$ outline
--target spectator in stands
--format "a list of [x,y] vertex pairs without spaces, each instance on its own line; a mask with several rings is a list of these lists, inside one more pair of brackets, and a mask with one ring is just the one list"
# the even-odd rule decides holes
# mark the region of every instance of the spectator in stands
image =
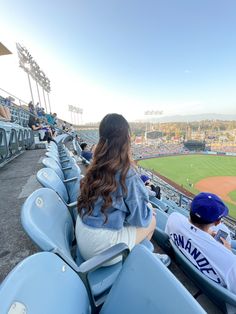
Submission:
[[44,108],[38,107],[36,107],[37,116],[40,118],[42,118],[46,115],[45,114]]
[[51,140],[55,142],[53,138],[52,137],[52,133],[49,126],[44,126],[41,124],[39,122],[36,118],[35,116],[30,115],[28,126],[34,131],[39,131],[39,137],[40,141],[47,141],[49,144]]
[[4,106],[0,104],[0,119],[4,120],[5,121],[11,121],[11,115],[9,107],[5,106]]
[[159,186],[155,186],[151,181],[151,180],[148,176],[144,175],[141,175],[141,179],[145,185],[148,191],[149,196],[153,196],[159,199],[161,198],[160,192],[160,188]]
[[53,113],[53,115],[52,115],[54,120],[53,124],[55,125],[53,126],[56,126],[58,122],[57,115],[57,113]]
[[53,125],[54,125],[55,119],[54,121],[54,117],[51,113],[49,114],[45,114],[45,117],[48,123],[48,124]]
[[215,234],[210,228],[220,224],[221,218],[228,215],[228,209],[221,199],[215,194],[202,192],[196,196],[191,203],[190,216],[189,220],[181,214],[176,212],[171,214],[168,219],[166,227],[166,231],[180,250],[194,265],[200,271],[209,278],[219,284],[225,287],[236,294],[236,256],[232,253],[230,244],[227,240],[220,236],[221,243],[214,238]]
[[93,153],[86,147],[88,147],[87,143],[84,142],[80,144],[81,150],[82,148],[81,156],[87,160],[90,161],[93,157]]
[[66,121],[63,121],[62,126],[62,130],[64,130],[65,132],[66,126]]
[[[118,243],[126,243],[130,249],[145,239],[151,239],[156,223],[155,213],[148,206],[148,194],[130,158],[130,128],[128,122],[120,114],[107,114],[100,123],[99,132],[99,140],[94,153],[93,160],[85,176],[81,182],[80,196],[78,198],[78,216],[76,224],[76,236],[78,245],[83,258],[88,259],[110,247]],[[170,261],[168,256],[164,254],[162,261],[169,265]],[[111,261],[110,265],[121,259],[120,258]]]
[[36,114],[36,110],[35,109],[32,101],[30,101],[28,105],[28,107],[29,111],[33,114]]

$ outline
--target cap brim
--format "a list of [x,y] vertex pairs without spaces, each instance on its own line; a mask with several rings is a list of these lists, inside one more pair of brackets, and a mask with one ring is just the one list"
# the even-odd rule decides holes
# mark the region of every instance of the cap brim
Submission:
[[222,217],[226,217],[228,215],[229,211],[228,207],[225,205],[225,207],[224,211],[221,216]]

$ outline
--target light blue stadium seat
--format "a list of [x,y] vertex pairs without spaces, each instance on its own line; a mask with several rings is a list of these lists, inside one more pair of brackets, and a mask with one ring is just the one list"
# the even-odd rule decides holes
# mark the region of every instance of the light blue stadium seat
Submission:
[[[179,313],[183,314],[192,313],[206,313],[197,302],[167,268],[152,254],[147,249],[140,245],[137,245],[128,256],[118,277],[100,310],[94,306],[90,307],[89,298],[84,285],[78,275],[59,257],[54,254],[47,252],[38,253],[27,258],[17,265],[4,281],[0,287],[0,306],[2,314],[24,313],[41,314],[87,314],[91,313],[112,314],[125,314],[136,313],[134,314]],[[96,268],[96,258],[95,261],[89,261],[81,265],[80,269],[81,273],[86,272],[92,269]]]
[[157,209],[156,210],[156,227],[154,231],[153,237],[155,241],[167,254],[171,256],[172,254],[172,248],[169,241],[169,237],[168,234],[165,233],[165,228],[168,218],[169,215],[161,210]]
[[169,208],[168,213],[169,214],[173,213],[174,212],[178,212],[183,215],[187,217],[189,217],[189,211],[183,208],[179,207],[178,208],[177,204],[175,208]]
[[53,169],[45,167],[45,168],[40,169],[37,173],[37,178],[40,183],[45,187],[47,187],[53,189],[62,199],[66,204],[72,203],[77,201],[77,199],[79,191],[79,186],[80,178],[79,178],[75,181],[74,179],[74,184],[76,187],[77,195],[74,196],[74,198],[70,198],[70,197],[65,186],[65,185],[61,179]]
[[77,199],[79,194],[80,184],[80,178],[76,179],[78,180],[73,181],[73,188],[70,192],[71,195],[68,194],[66,187],[54,170],[50,168],[41,168],[37,173],[37,180],[41,183],[43,187],[49,188],[55,191],[61,198],[65,203],[71,214],[74,221],[75,222],[76,221],[77,213]]
[[157,207],[165,212],[167,212],[168,209],[162,200],[160,200],[153,196],[151,196],[150,195],[149,200],[155,207]]
[[65,133],[58,135],[55,139],[55,140],[58,144],[59,145],[67,142],[73,139],[74,138],[70,135],[66,133]]
[[[27,199],[22,207],[21,220],[24,229],[33,241],[44,251],[55,251],[67,261],[74,270],[78,272],[78,266],[75,262],[75,258],[79,264],[83,261],[81,257],[82,256],[72,257],[72,242],[74,238],[74,231],[72,218],[66,206],[59,196],[53,190],[46,188],[41,188],[32,193]],[[89,274],[89,280],[93,294],[97,297],[110,288],[117,276],[121,268],[122,264],[121,262],[114,265],[101,268]]]
[[79,167],[76,163],[72,163],[70,167],[65,167],[70,169],[65,170],[66,172],[66,176],[63,172],[62,169],[54,159],[47,157],[48,158],[44,158],[42,162],[44,166],[53,169],[65,185],[69,196],[72,201],[72,202],[77,198],[78,194],[78,179],[80,182],[81,175],[81,171]]
[[59,157],[58,153],[50,151],[47,151],[45,154],[47,157],[52,158],[58,163],[60,167],[66,167],[71,165],[72,159],[73,158],[63,157],[64,158]]
[[82,150],[77,140],[75,139],[73,139],[72,144],[73,144],[73,148],[76,155],[78,155],[78,157],[80,157],[82,152]]
[[42,162],[44,166],[50,168],[54,170],[61,179],[62,180],[64,181],[65,179],[65,177],[63,172],[61,168],[58,164],[53,158],[47,157],[43,159]]
[[[53,169],[58,175],[61,179],[61,180],[68,180],[68,179],[72,180],[72,178],[75,178],[80,177],[81,170],[80,169],[75,163],[72,163],[70,166],[66,167],[60,167],[60,166],[53,158],[47,157],[45,158],[44,158],[42,162],[45,167],[48,167]],[[66,181],[62,181],[64,182]]]
[[86,314],[90,313],[90,306],[87,292],[83,283],[75,272],[60,258],[54,254],[46,252],[41,252],[27,258],[17,265],[6,278],[0,286],[0,304],[1,314],[66,314]]
[[161,262],[158,258],[157,258],[144,247],[142,245],[138,245],[129,254],[116,281],[113,286],[100,313],[125,314],[136,313],[134,314],[178,313],[185,314],[194,313],[205,313],[205,312],[192,296],[168,269]]
[[59,158],[61,158],[68,157],[69,155],[69,151],[67,151],[67,149],[63,147],[64,148],[58,149],[58,146],[53,142],[50,143],[54,143],[56,145],[51,145],[47,147],[47,151],[49,152],[56,153]]
[[168,214],[158,209],[156,211],[156,216],[157,226],[160,230],[164,231],[166,226],[167,221],[169,216]]
[[6,132],[3,125],[2,126],[0,121],[0,164],[4,162],[6,159],[8,155],[8,148],[7,141]]
[[170,241],[171,245],[173,249],[174,256],[176,261],[190,279],[197,285],[201,292],[205,293],[215,304],[217,304],[224,313],[236,313],[236,295],[231,292],[225,288],[218,284],[208,278],[197,269],[182,253],[177,247],[171,239]]

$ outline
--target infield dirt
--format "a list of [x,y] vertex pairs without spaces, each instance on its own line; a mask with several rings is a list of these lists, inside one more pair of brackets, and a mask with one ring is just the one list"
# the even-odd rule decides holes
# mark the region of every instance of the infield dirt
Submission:
[[217,177],[210,177],[203,179],[199,181],[195,184],[195,188],[200,191],[207,191],[216,194],[222,198],[223,200],[231,203],[236,205],[236,202],[231,199],[228,194],[232,191],[236,189],[236,176],[219,176]]

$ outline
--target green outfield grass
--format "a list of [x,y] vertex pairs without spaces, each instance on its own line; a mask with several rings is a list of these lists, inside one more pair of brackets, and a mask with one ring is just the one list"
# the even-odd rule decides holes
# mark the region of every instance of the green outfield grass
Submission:
[[[200,155],[187,155],[185,156],[175,156],[165,157],[143,160],[138,162],[139,165],[147,169],[156,171],[175,182],[182,186],[186,189],[195,194],[199,192],[194,186],[199,181],[203,179],[208,177],[223,176],[236,176],[236,158],[232,157],[224,156]],[[226,203],[230,206],[230,212],[231,216],[236,217],[236,206],[230,203]],[[236,190],[229,194],[232,200],[236,200]]]
[[236,202],[236,190],[233,191],[229,193],[229,197],[234,201]]

